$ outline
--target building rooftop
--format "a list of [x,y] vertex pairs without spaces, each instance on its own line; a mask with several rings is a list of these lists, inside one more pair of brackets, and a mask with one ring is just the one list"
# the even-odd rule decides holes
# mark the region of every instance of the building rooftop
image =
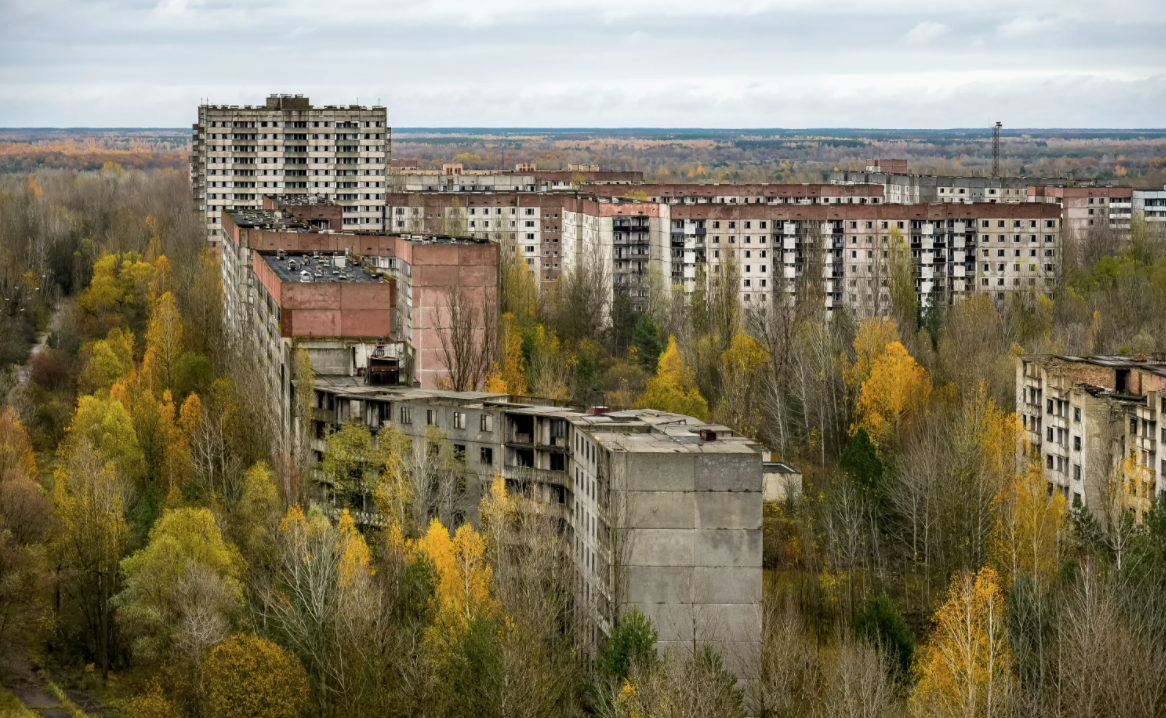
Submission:
[[1115,369],[1135,369],[1160,376],[1166,377],[1166,354],[1156,353],[1148,355],[1121,356],[1117,355],[1095,355],[1082,357],[1069,355],[1038,355],[1025,358],[1030,361],[1047,366],[1060,362],[1090,364]]
[[[737,435],[723,425],[709,424],[690,416],[646,409],[634,409],[593,415],[568,407],[532,404],[516,401],[506,394],[483,392],[460,392],[399,386],[372,386],[365,384],[363,377],[322,375],[315,378],[315,387],[346,398],[381,401],[416,401],[474,408],[500,407],[510,414],[521,414],[564,419],[592,435],[610,451],[635,453],[680,453],[755,454],[766,450],[746,437]],[[716,439],[707,440],[702,436],[701,429],[715,432]]]
[[282,283],[324,283],[337,282],[360,283],[377,283],[381,281],[379,277],[368,272],[343,254],[334,255],[328,254],[280,254],[261,253],[260,255]]

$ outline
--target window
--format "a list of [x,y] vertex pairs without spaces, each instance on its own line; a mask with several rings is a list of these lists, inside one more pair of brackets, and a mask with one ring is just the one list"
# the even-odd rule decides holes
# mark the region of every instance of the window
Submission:
[[486,447],[482,447],[480,450],[480,463],[484,465],[493,465],[493,452],[492,448]]
[[453,416],[454,418],[454,429],[466,429],[466,414],[463,412],[454,412]]
[[1078,464],[1073,464],[1073,478],[1076,482],[1081,480],[1081,466]]
[[493,416],[489,414],[482,414],[480,417],[480,431],[487,432],[493,432]]
[[426,424],[428,425],[437,426],[437,410],[427,409],[426,412]]
[[405,406],[401,406],[399,413],[400,419],[400,423],[405,424],[412,424],[412,416],[411,407]]
[[463,444],[453,444],[454,454],[454,459],[460,462],[465,463],[466,459],[466,446]]
[[1073,416],[1074,422],[1080,422],[1081,418],[1081,409],[1078,407],[1074,407],[1073,412]]
[[1081,437],[1075,435],[1073,438],[1073,447],[1075,451],[1081,451]]

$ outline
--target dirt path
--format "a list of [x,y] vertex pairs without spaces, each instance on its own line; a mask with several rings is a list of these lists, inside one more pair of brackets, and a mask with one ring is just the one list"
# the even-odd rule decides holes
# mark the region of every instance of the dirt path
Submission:
[[36,340],[32,347],[26,360],[18,369],[17,383],[10,389],[5,399],[9,405],[13,405],[13,394],[20,386],[24,386],[30,381],[33,361],[39,354],[48,348],[48,341],[52,332],[57,330],[59,326],[60,306],[53,310],[50,322],[49,332],[40,333],[36,334]]

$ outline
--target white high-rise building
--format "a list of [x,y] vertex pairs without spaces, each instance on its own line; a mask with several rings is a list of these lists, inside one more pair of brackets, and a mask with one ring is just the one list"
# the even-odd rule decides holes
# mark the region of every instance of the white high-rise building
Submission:
[[389,165],[391,134],[385,108],[354,105],[313,107],[308,98],[297,95],[271,95],[264,105],[200,105],[197,123],[193,125],[193,146],[190,171],[196,209],[205,219],[208,241],[213,251],[222,249],[221,212],[261,208],[264,195],[314,194],[343,206],[345,229],[381,230],[385,197],[386,170]]

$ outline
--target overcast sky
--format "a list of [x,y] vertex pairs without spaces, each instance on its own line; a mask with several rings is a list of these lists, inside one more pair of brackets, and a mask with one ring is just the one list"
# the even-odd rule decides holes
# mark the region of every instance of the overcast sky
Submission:
[[584,2],[487,0],[0,0],[0,126],[189,127],[201,97],[217,104],[257,104],[271,92],[304,93],[317,104],[384,103],[392,126],[649,127],[870,127],[903,128],[983,127],[998,119],[1008,127],[1164,127],[1166,117],[1166,1],[978,0],[972,2],[812,0],[588,0]]

